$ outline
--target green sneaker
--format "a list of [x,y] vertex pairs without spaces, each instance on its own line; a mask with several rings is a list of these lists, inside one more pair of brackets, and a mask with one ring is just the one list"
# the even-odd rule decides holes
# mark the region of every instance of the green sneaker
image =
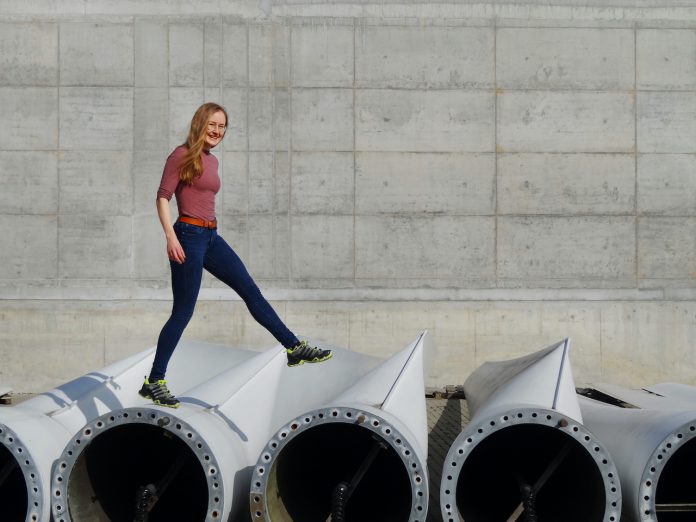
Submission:
[[171,394],[167,387],[165,380],[158,380],[151,384],[147,378],[146,378],[144,383],[139,392],[141,396],[152,400],[154,404],[174,408],[178,408],[180,403],[178,399]]
[[317,363],[325,361],[331,358],[333,354],[331,350],[323,350],[316,347],[312,347],[305,341],[301,341],[293,347],[286,349],[287,357],[287,365],[290,367],[298,366],[307,363]]

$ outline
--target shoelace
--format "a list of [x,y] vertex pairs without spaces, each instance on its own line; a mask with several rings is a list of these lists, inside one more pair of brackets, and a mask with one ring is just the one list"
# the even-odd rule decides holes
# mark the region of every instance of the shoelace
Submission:
[[159,398],[174,398],[170,391],[169,391],[166,384],[161,384],[158,383],[154,385],[153,392],[152,390],[153,395]]
[[316,357],[321,355],[322,351],[318,348],[309,346],[306,342],[302,342],[291,354],[303,357]]

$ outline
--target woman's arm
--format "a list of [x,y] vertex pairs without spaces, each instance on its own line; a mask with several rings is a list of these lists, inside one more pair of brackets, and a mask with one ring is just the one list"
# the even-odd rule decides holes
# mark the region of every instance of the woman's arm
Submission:
[[169,201],[165,198],[159,196],[156,200],[156,204],[158,216],[165,234],[167,245],[167,252],[169,259],[182,265],[185,260],[185,253],[176,235],[171,222],[171,217],[169,205]]

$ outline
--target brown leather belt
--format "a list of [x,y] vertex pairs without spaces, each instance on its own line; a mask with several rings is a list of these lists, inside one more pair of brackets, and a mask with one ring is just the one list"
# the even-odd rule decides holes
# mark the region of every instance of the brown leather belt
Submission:
[[209,221],[201,219],[185,216],[179,216],[178,221],[206,228],[213,229],[217,229],[217,221],[215,220]]

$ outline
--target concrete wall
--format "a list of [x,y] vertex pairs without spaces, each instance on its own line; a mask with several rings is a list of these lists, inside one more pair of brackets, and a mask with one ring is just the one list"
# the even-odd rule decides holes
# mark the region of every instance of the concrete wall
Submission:
[[[194,109],[205,100],[221,101],[231,113],[230,129],[219,151],[223,188],[217,199],[222,233],[235,248],[293,330],[357,350],[387,355],[429,327],[441,348],[430,385],[457,384],[485,359],[515,357],[570,335],[578,381],[607,380],[637,385],[663,379],[696,382],[696,304],[696,9],[689,3],[617,2],[614,7],[589,7],[586,2],[563,1],[554,7],[516,2],[399,3],[199,2],[0,1],[0,232],[0,381],[22,391],[36,391],[154,344],[169,307],[168,265],[153,202],[165,157],[182,140]],[[274,342],[250,317],[234,294],[209,277],[187,336],[263,348]]]

